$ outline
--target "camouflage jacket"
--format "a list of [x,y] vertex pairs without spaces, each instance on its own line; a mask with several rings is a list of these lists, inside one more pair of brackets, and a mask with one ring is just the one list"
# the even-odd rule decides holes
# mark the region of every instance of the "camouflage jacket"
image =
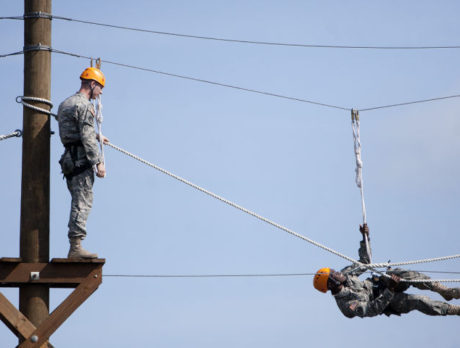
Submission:
[[76,166],[81,166],[89,164],[94,165],[102,161],[95,132],[94,119],[95,112],[93,106],[86,96],[81,93],[77,93],[64,100],[60,105],[58,111],[59,132],[61,140],[64,146],[69,144],[81,142],[82,145],[76,147]]
[[[366,269],[355,264],[343,268],[341,271],[347,278],[341,291],[334,295],[336,301],[339,308],[344,315],[349,318],[357,317],[370,317],[382,314],[390,303],[395,293],[386,288],[379,291],[374,291],[374,282],[369,278],[363,281],[358,278]],[[360,263],[369,263],[370,258],[366,251],[365,243],[361,241],[359,251]]]

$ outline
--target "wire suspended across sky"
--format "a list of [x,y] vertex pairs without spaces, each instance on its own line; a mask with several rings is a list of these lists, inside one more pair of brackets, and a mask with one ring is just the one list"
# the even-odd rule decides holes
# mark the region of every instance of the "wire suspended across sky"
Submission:
[[[295,277],[314,276],[317,272],[310,272],[308,273],[251,273],[241,274],[237,273],[229,274],[104,274],[103,277],[126,278],[252,278],[275,277]],[[433,273],[456,274],[460,274],[460,272],[446,271],[417,271],[424,273]],[[364,273],[372,274],[374,272],[368,271]]]
[[[363,108],[353,108],[330,104],[294,97],[243,87],[188,76],[166,72],[144,67],[107,60],[101,60],[101,62],[108,64],[162,75],[172,77],[178,78],[229,88],[274,97],[305,103],[311,104],[328,108],[337,109],[345,111],[350,111],[353,109],[363,112],[372,111],[382,109],[398,107],[415,104],[425,103],[442,100],[456,98],[460,98],[460,94],[418,100],[378,106]],[[91,60],[95,61],[95,58],[88,56],[78,54],[59,50],[44,46],[41,46],[34,49],[39,50],[43,50],[79,58]],[[23,51],[0,55],[1,58],[25,53],[24,49]]]
[[[119,25],[117,24],[104,23],[55,15],[43,13],[39,13],[41,18],[45,18],[76,22],[86,24],[118,29],[152,34],[204,40],[217,41],[231,43],[249,44],[256,45],[277,46],[307,48],[345,49],[372,50],[427,50],[450,49],[460,49],[460,45],[441,45],[431,46],[427,45],[419,46],[397,46],[383,45],[379,46],[367,45],[343,45],[321,44],[288,43],[284,42],[257,41],[253,40],[224,38],[209,36],[204,36],[188,34],[160,31]],[[2,17],[0,19],[5,19],[22,20],[28,18],[37,18],[36,14],[33,15]]]

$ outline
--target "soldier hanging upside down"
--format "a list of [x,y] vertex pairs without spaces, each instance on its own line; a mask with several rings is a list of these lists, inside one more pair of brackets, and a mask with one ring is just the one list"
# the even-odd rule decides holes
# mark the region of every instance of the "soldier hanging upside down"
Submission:
[[[453,315],[460,315],[460,306],[449,304],[445,302],[433,300],[425,296],[404,293],[411,285],[422,290],[430,290],[438,293],[447,301],[460,298],[460,288],[449,288],[438,282],[424,282],[408,283],[400,280],[402,279],[413,280],[418,279],[429,280],[429,277],[421,273],[397,268],[386,272],[390,277],[374,276],[363,281],[359,280],[359,276],[366,271],[365,267],[354,264],[344,268],[340,272],[329,268],[322,268],[315,274],[313,282],[316,289],[325,293],[330,290],[335,299],[340,310],[347,318],[360,317],[371,317],[383,314],[388,316],[392,314],[400,315],[411,311],[416,310],[428,315],[438,316]],[[364,239],[360,243],[359,255],[361,264],[369,264],[370,258],[366,251],[365,242],[369,235],[369,228],[365,225],[359,227]]]
[[97,144],[98,139],[108,144],[108,139],[103,136],[101,140],[96,134],[94,124],[95,112],[90,100],[96,98],[100,95],[105,84],[105,78],[103,74],[98,68],[89,67],[81,75],[81,88],[76,94],[68,98],[60,104],[58,112],[59,132],[65,151],[60,160],[61,168],[67,182],[67,186],[72,198],[70,216],[68,226],[68,236],[70,243],[68,258],[97,258],[97,254],[88,252],[81,247],[81,242],[86,236],[86,223],[92,206],[93,198],[92,188],[94,181],[94,173],[93,166],[96,166],[97,171],[96,175],[102,179],[105,175],[105,166]]

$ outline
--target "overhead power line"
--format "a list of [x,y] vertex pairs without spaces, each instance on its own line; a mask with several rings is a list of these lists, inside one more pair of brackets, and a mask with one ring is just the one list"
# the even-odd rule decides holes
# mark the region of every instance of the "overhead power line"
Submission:
[[[441,45],[431,46],[427,45],[419,46],[398,46],[382,45],[378,46],[370,45],[343,45],[321,44],[290,43],[284,42],[260,41],[255,40],[223,38],[219,37],[188,34],[161,31],[107,23],[98,22],[80,19],[41,13],[40,16],[52,19],[63,20],[117,29],[160,35],[179,37],[193,39],[234,43],[258,45],[291,47],[306,48],[346,49],[371,50],[427,50],[450,49],[459,49],[460,45]],[[0,17],[0,19],[14,19],[19,20],[24,19],[24,16],[12,16],[10,17]]]

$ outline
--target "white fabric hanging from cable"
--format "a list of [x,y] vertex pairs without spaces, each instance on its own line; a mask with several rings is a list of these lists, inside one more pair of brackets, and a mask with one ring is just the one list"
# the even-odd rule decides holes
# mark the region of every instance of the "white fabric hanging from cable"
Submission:
[[98,131],[99,141],[101,153],[102,160],[104,164],[105,165],[106,165],[104,153],[103,141],[102,134],[102,124],[103,120],[102,109],[103,108],[101,100],[101,96],[100,95],[95,99],[96,120]]
[[[360,190],[361,196],[361,200],[363,220],[363,225],[367,223],[366,209],[364,197],[364,193],[362,171],[363,161],[362,163],[361,154],[360,127],[359,111],[352,109],[351,114],[352,125],[354,144],[354,151],[356,159],[356,166],[355,173],[356,171],[356,176],[355,180],[356,184]],[[371,249],[370,248],[368,239],[367,234],[365,239],[367,252],[370,258],[372,259]],[[372,260],[369,261],[372,262]]]
[[361,149],[360,132],[360,128],[359,111],[351,109],[352,115],[351,117],[352,121],[352,125],[354,144],[354,150],[356,158],[356,170],[355,168],[356,176],[355,181],[358,188],[360,188],[361,196],[362,210],[363,220],[363,224],[367,224],[366,210],[364,198],[364,193],[362,173],[362,169],[363,163],[361,157]]

